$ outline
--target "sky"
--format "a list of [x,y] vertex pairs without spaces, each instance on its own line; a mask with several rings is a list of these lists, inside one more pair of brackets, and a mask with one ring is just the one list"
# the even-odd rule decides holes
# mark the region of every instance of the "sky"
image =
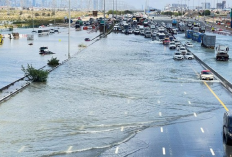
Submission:
[[[211,3],[214,7],[217,2],[220,3],[223,1],[221,0],[148,0],[146,1],[149,1],[149,6],[159,9],[163,10],[166,5],[169,4],[174,4],[172,3],[179,4],[177,3],[181,4],[181,1],[183,5],[184,4],[191,6],[190,7],[194,6],[201,5],[201,3],[207,2]],[[142,5],[145,6],[145,2],[146,0],[128,0],[124,0],[126,3],[132,6],[136,7],[136,9],[142,9]],[[228,3],[230,7],[232,5],[232,1],[230,0],[226,0],[226,6],[228,6]]]

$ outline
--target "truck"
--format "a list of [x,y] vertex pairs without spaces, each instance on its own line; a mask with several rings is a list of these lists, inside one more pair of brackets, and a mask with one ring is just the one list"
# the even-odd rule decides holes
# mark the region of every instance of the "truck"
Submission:
[[203,35],[202,39],[201,46],[208,48],[214,49],[215,47],[216,40],[216,36],[214,35],[205,35],[207,34]]
[[228,61],[229,59],[228,50],[229,52],[229,47],[225,45],[220,45],[216,47],[216,60],[219,61]]
[[200,26],[199,31],[199,32],[204,33],[205,33],[205,29],[206,30],[205,26]]
[[172,26],[176,26],[177,25],[177,21],[178,20],[174,19],[172,21]]

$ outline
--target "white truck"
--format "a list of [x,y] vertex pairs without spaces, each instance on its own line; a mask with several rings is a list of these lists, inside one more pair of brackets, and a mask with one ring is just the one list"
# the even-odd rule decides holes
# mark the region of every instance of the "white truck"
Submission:
[[219,61],[228,61],[229,59],[228,50],[229,52],[229,47],[224,45],[220,45],[216,47],[216,60]]

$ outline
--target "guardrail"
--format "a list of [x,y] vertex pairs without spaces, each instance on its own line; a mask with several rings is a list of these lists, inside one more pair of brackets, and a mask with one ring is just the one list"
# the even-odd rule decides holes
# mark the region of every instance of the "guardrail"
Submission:
[[226,89],[228,89],[232,94],[232,84],[219,74],[212,68],[205,63],[193,53],[192,53],[197,61],[205,68],[209,70],[220,80],[221,80],[221,82]]
[[[19,88],[17,88],[13,91],[12,91],[7,95],[1,98],[0,99],[0,103],[4,102],[5,101],[16,94],[21,91],[32,83],[32,81],[28,81],[23,85],[19,86]],[[47,70],[49,73],[53,71],[57,68],[62,65],[68,61],[73,57],[79,53],[80,52],[84,50],[83,48],[82,50],[81,50],[76,53],[71,57],[62,61],[63,62],[58,65]],[[28,76],[25,76],[21,78],[1,88],[0,91],[1,92],[7,89],[12,86],[16,83],[25,79]],[[44,66],[38,69],[40,69],[40,70],[48,66],[46,65]],[[97,39],[96,41],[95,41],[89,45],[87,46],[89,46],[98,41]],[[96,37],[94,39],[100,36],[101,34]]]

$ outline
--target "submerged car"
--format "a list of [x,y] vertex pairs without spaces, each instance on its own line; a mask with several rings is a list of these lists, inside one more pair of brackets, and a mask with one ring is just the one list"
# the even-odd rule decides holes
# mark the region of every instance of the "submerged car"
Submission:
[[170,42],[169,45],[169,49],[176,49],[176,45],[175,42]]
[[187,47],[193,47],[193,44],[190,42],[186,42],[185,45]]
[[184,56],[179,52],[175,52],[174,57],[173,55],[173,59],[182,60],[184,59]]
[[182,46],[179,48],[179,52],[184,55],[188,52],[186,48]]
[[187,59],[190,60],[194,59],[194,57],[192,53],[188,52],[183,56]]
[[202,70],[200,75],[200,79],[203,80],[213,80],[214,78],[214,77],[213,73],[209,70]]

